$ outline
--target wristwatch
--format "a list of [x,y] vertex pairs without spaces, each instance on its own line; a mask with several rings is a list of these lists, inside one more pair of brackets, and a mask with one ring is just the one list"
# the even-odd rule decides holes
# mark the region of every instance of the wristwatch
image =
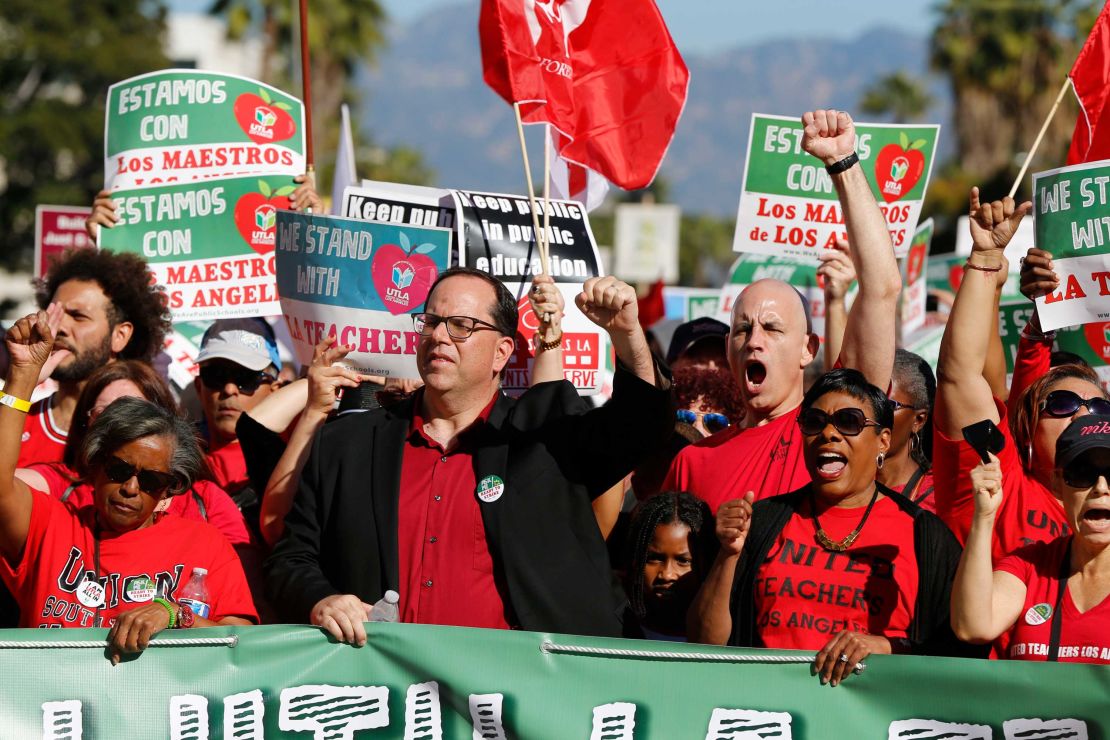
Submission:
[[184,629],[193,627],[195,622],[195,614],[188,604],[179,604],[179,609],[176,627],[179,628]]

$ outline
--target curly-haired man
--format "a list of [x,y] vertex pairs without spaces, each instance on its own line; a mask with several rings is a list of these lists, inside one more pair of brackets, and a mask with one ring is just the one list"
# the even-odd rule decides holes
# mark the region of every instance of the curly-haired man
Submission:
[[62,303],[65,318],[57,333],[50,377],[58,382],[58,391],[33,405],[26,421],[18,467],[31,463],[60,461],[75,405],[86,380],[95,369],[116,359],[137,359],[149,362],[162,347],[165,334],[170,329],[170,316],[161,290],[155,286],[145,261],[137,255],[82,248],[68,251],[52,264],[45,277],[36,282],[36,300],[43,309],[53,302]]

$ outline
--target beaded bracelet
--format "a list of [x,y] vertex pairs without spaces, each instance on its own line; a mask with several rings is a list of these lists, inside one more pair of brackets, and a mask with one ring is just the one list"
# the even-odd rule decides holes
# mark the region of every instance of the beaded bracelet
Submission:
[[176,610],[171,602],[165,599],[155,597],[151,602],[161,606],[166,609],[169,619],[168,629],[173,629],[176,625]]

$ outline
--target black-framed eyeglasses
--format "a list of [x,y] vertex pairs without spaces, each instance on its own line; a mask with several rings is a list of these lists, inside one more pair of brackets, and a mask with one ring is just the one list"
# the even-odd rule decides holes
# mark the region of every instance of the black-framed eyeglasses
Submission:
[[412,314],[413,323],[415,331],[423,336],[430,336],[440,324],[445,323],[450,337],[457,340],[467,340],[476,330],[487,329],[500,332],[499,328],[493,324],[473,317],[457,315],[453,316],[440,316],[432,313],[422,312]]
[[1057,418],[1071,417],[1082,407],[1086,407],[1091,414],[1110,415],[1110,401],[1101,397],[1096,397],[1089,399],[1084,399],[1072,390],[1059,389],[1050,392],[1040,406],[1041,412],[1050,417]]
[[677,421],[692,425],[696,423],[700,416],[706,429],[712,434],[728,427],[730,423],[728,417],[722,414],[710,412],[698,412],[687,409],[679,409],[675,412]]
[[1088,460],[1072,463],[1072,464],[1064,468],[1062,472],[1064,481],[1068,486],[1079,489],[1094,487],[1100,476],[1110,481],[1110,466]]
[[888,401],[892,405],[894,413],[895,412],[902,409],[908,409],[916,411],[918,407],[916,407],[911,404],[906,404],[898,401],[892,398],[889,398]]
[[831,423],[837,431],[846,436],[857,436],[868,426],[880,426],[878,422],[867,418],[862,410],[857,408],[843,408],[838,410],[831,415],[820,409],[810,407],[799,415],[798,421],[802,434],[806,436],[814,436],[820,433]]
[[153,496],[159,496],[177,482],[177,477],[171,473],[166,472],[141,469],[115,456],[110,456],[103,468],[107,477],[112,483],[122,484],[135,477],[141,490]]
[[277,378],[263,371],[256,371],[234,364],[219,363],[202,365],[199,372],[200,377],[205,386],[212,390],[218,390],[223,388],[229,383],[233,383],[242,394],[252,395],[261,385],[273,383]]

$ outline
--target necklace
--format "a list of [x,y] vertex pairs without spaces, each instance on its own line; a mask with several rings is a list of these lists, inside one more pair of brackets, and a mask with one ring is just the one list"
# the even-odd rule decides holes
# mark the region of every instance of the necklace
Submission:
[[839,541],[832,540],[824,531],[820,523],[817,512],[815,497],[811,488],[809,498],[812,514],[816,530],[815,539],[824,549],[835,552],[843,552],[850,548],[861,532],[877,499],[879,491],[877,484],[872,497],[858,525],[843,539]]

